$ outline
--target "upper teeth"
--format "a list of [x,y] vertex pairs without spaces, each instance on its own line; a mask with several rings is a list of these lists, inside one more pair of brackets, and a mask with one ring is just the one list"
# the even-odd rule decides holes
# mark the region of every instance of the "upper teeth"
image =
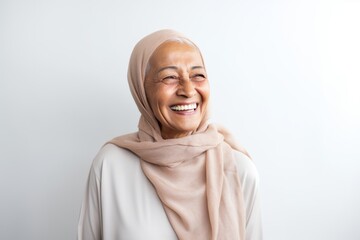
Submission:
[[171,107],[171,109],[177,111],[181,111],[193,109],[196,109],[197,104],[195,103],[191,103],[193,104],[185,105],[176,105]]

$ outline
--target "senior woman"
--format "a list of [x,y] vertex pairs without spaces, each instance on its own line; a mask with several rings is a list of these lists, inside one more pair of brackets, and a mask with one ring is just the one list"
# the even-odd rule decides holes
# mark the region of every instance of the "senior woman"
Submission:
[[148,35],[136,45],[131,55],[128,72],[128,80],[131,92],[141,114],[137,132],[115,138],[103,146],[94,160],[89,174],[86,191],[81,210],[78,231],[78,240],[133,240],[150,239],[213,240],[217,239],[228,240],[262,240],[261,218],[258,196],[258,177],[256,169],[245,150],[241,148],[227,131],[208,122],[209,83],[202,55],[196,45],[180,33],[170,30],[161,30]]

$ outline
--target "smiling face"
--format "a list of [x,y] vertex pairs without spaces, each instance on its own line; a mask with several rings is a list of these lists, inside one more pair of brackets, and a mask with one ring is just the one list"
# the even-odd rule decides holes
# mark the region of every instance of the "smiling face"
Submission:
[[177,138],[189,135],[197,129],[204,118],[206,114],[209,96],[209,85],[205,68],[200,54],[197,48],[185,43],[174,41],[170,41],[162,44],[158,47],[152,55],[149,61],[149,66],[145,80],[145,88],[147,99],[155,116],[159,123],[161,128],[161,134],[164,139]]

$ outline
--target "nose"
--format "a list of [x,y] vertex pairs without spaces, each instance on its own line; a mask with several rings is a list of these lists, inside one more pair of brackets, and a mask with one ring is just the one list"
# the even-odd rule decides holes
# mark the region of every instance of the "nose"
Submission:
[[193,82],[189,79],[182,79],[179,84],[178,86],[177,95],[187,97],[185,98],[190,98],[194,96],[196,94],[196,90]]

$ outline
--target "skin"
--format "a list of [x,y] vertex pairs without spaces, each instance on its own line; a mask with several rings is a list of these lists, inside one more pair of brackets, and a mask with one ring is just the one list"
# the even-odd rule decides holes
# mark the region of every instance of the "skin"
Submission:
[[[185,43],[175,42],[165,42],[157,48],[149,60],[150,68],[146,75],[145,82],[145,89],[148,101],[154,114],[160,125],[161,129],[161,134],[164,139],[177,138],[183,137],[189,135],[197,129],[204,118],[206,113],[209,99],[210,90],[204,63],[198,49]],[[192,109],[181,111],[176,111],[170,107],[182,105],[195,104],[197,109]]]

